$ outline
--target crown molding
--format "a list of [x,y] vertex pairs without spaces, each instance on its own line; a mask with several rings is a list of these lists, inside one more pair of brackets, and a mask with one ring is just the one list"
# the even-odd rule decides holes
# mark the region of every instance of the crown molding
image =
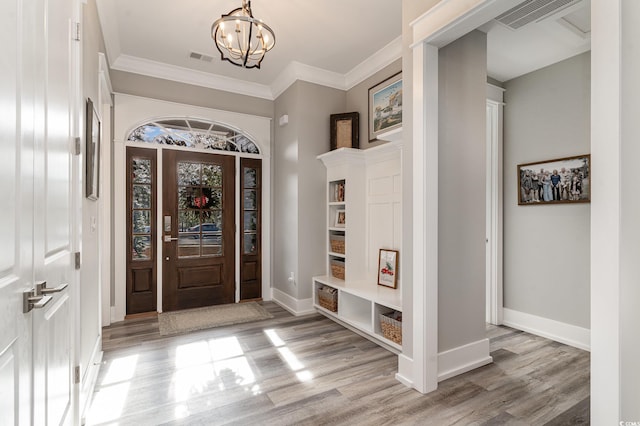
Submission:
[[294,61],[292,61],[271,85],[274,100],[296,81],[300,80],[342,90],[345,90],[345,79],[344,75],[304,64]]
[[144,75],[204,87],[231,92],[238,94],[273,100],[274,98],[270,87],[265,85],[240,80],[227,77],[168,64],[126,55],[119,55],[112,65],[112,69]]
[[402,57],[402,36],[398,36],[398,37],[348,72],[345,76],[345,90],[349,90],[369,77]]

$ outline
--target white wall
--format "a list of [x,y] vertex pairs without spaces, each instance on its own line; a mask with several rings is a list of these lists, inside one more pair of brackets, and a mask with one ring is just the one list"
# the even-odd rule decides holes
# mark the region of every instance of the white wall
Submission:
[[590,204],[538,205],[518,206],[518,198],[516,165],[524,163],[547,160],[590,153],[590,53],[585,53],[504,83],[505,85],[504,138],[504,308],[584,328],[590,327]]

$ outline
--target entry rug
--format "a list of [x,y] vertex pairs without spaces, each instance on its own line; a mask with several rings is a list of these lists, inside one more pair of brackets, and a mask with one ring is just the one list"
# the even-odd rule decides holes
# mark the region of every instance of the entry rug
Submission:
[[254,302],[230,304],[170,312],[158,314],[160,335],[169,335],[216,327],[262,320],[274,317],[260,305]]

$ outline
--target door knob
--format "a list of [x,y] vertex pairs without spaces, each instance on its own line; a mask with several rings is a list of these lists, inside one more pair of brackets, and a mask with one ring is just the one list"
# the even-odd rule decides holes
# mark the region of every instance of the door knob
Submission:
[[32,289],[23,293],[23,313],[27,313],[34,309],[39,309],[43,308],[52,300],[52,296],[44,295],[36,295],[36,290]]
[[46,281],[41,281],[43,282],[36,283],[36,287],[35,291],[36,295],[40,295],[43,294],[43,295],[55,293],[63,291],[68,285],[68,283],[63,283],[58,286],[54,288],[47,288],[46,285]]

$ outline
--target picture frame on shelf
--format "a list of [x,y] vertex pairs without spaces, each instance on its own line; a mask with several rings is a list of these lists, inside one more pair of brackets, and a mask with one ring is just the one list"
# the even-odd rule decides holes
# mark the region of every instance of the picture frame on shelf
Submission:
[[100,132],[100,128],[101,124],[98,116],[91,99],[87,98],[86,106],[85,123],[86,132],[85,135],[85,170],[86,174],[85,197],[91,200],[98,200],[99,196],[99,178]]
[[399,72],[368,89],[368,133],[370,142],[377,140],[378,135],[385,133],[402,126],[402,72]]
[[350,112],[346,113],[334,114],[330,115],[330,150],[333,150],[341,148],[359,148],[359,112]]
[[521,164],[517,165],[518,205],[539,205],[573,203],[590,203],[591,171],[590,154]]
[[335,211],[337,212],[336,213],[334,226],[338,228],[344,228],[346,225],[346,211],[343,209],[339,209]]
[[397,289],[397,269],[399,252],[397,250],[381,249],[379,251],[378,278],[378,285],[394,289]]

